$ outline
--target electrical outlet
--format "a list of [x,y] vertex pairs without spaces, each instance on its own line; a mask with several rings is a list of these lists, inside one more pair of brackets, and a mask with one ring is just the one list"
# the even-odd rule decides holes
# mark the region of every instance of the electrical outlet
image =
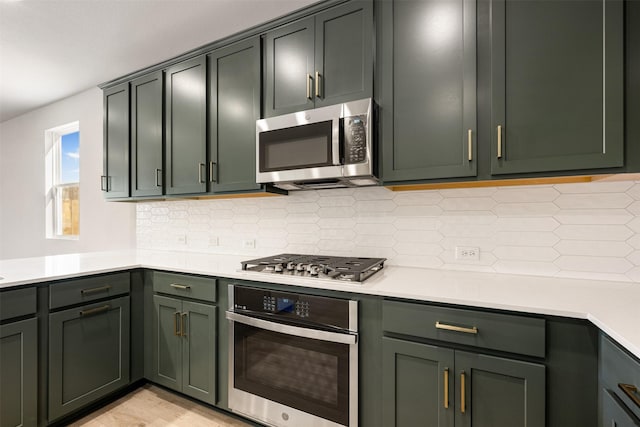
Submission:
[[209,241],[209,245],[210,247],[214,247],[219,246],[219,240],[217,236],[212,236],[214,237],[210,237]]
[[456,246],[455,251],[455,259],[462,261],[479,261],[480,255],[480,248],[476,247],[464,247]]
[[242,247],[245,249],[255,249],[255,239],[246,239],[242,241]]
[[180,234],[176,236],[176,243],[181,244],[187,245],[187,238],[186,234]]

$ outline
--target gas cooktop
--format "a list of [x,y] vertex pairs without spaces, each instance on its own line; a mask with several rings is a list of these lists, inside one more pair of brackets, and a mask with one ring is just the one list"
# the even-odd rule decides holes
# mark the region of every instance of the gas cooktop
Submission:
[[341,257],[318,255],[287,254],[278,255],[241,262],[243,270],[271,274],[339,280],[347,281],[362,282],[383,268],[385,258],[375,258]]

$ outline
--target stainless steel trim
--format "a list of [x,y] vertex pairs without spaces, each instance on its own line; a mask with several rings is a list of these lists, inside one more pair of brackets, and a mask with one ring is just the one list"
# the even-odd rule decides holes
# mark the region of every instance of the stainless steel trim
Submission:
[[111,308],[109,304],[103,306],[86,310],[80,310],[79,315],[83,317],[93,315],[99,314],[107,311]]
[[226,315],[226,319],[262,329],[284,334],[297,336],[331,342],[346,344],[353,344],[357,343],[357,335],[352,333],[339,333],[313,329],[289,325],[281,323],[277,323],[232,312],[227,310]]
[[100,287],[85,289],[81,289],[80,291],[81,295],[89,294],[93,293],[109,291],[110,288],[111,290],[111,285],[106,285]]

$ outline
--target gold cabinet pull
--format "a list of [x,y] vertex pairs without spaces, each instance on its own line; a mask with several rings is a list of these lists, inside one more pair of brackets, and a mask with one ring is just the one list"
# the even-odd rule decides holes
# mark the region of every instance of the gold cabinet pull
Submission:
[[461,378],[461,385],[460,406],[460,410],[463,415],[466,411],[466,401],[465,386],[465,382],[466,378],[465,371],[463,371],[462,370],[460,380]]
[[85,310],[80,311],[79,315],[82,317],[99,314],[108,311],[110,308],[110,304],[109,306],[108,304],[103,306],[91,309]]
[[191,289],[189,285],[185,285],[174,283],[173,283],[168,286],[178,289],[185,290]]
[[[210,163],[209,176],[210,174],[209,178],[210,182],[216,183],[216,177],[217,173],[215,173],[214,174],[214,169],[216,166],[216,162],[212,161]],[[217,172],[217,170],[215,171]]]
[[445,324],[438,321],[434,324],[437,329],[440,329],[452,331],[473,334],[478,334],[479,331],[477,327],[473,327],[469,328],[446,324]]
[[472,161],[473,159],[473,152],[472,148],[473,140],[472,133],[472,129],[468,129],[468,135],[467,133],[468,139],[467,137],[468,147],[468,161]]
[[174,315],[174,335],[176,336],[180,336],[180,332],[179,325],[178,326],[179,321],[178,318],[180,314],[179,312],[175,312]]
[[444,372],[444,408],[447,409],[449,408],[449,369],[445,367]]
[[618,385],[621,390],[639,407],[640,407],[640,398],[638,395],[638,389],[636,386],[628,384],[619,383]]
[[307,99],[311,100],[312,98],[312,89],[313,79],[311,75],[307,73],[306,76],[307,80],[306,87],[306,93]]
[[80,291],[81,295],[91,294],[93,293],[104,292],[108,291],[111,287],[110,285],[106,285],[104,286],[87,289],[81,289]]
[[188,314],[187,313],[183,313],[180,315],[181,319],[180,336],[184,337],[188,335],[186,333],[185,330],[185,326]]
[[203,170],[206,166],[205,167],[205,163],[198,163],[198,175],[199,183],[205,183],[205,182],[203,178]]
[[498,124],[497,129],[497,157],[498,159],[502,158],[502,126]]
[[321,98],[322,96],[321,92],[320,91],[321,84],[320,79],[321,81],[321,76],[319,72],[317,70],[315,73],[315,91],[316,97]]

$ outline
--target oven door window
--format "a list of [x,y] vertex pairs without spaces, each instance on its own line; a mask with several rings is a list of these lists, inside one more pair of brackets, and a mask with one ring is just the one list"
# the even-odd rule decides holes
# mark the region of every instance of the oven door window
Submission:
[[259,172],[271,172],[315,167],[332,166],[332,121],[316,123],[269,131],[261,132],[259,136]]
[[236,323],[235,328],[234,367],[234,388],[298,409],[343,425],[349,425],[349,345],[318,340],[278,333]]

